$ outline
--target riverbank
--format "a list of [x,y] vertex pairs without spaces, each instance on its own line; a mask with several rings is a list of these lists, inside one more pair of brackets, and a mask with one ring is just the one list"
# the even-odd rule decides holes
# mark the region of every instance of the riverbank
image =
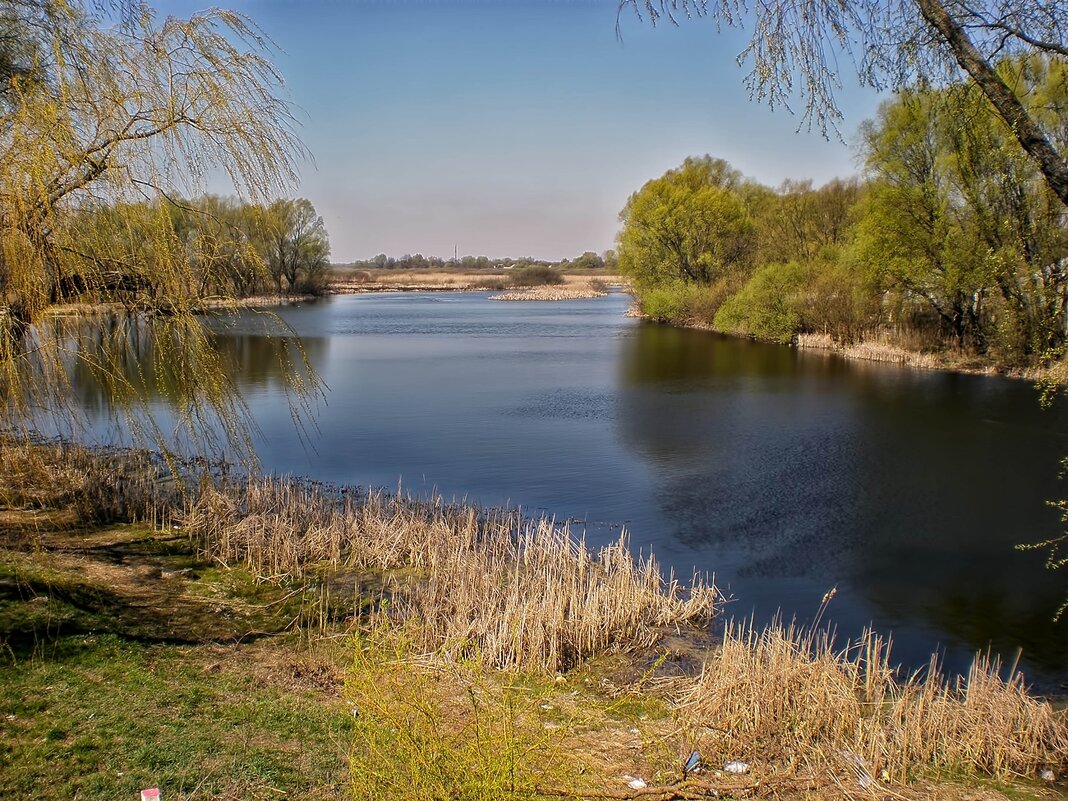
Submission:
[[[1048,380],[1066,369],[1064,365],[1056,365],[1046,368],[1008,368],[998,365],[988,358],[947,351],[934,352],[909,350],[895,343],[887,336],[877,336],[844,345],[826,334],[800,334],[789,345],[798,349],[828,353],[849,360],[887,364],[912,368],[975,375],[999,376],[1038,382]],[[665,321],[655,320],[644,314],[635,301],[627,310],[626,316],[660,324],[716,333],[723,336],[762,341],[757,337],[745,337],[738,334],[720,331],[709,323],[697,321]]]
[[[200,312],[236,310],[252,308],[267,308],[313,301],[324,296],[337,295],[404,292],[477,292],[492,291],[505,293],[490,299],[501,300],[568,300],[592,298],[606,294],[604,287],[611,285],[626,286],[626,279],[617,275],[591,275],[583,273],[563,273],[563,285],[536,287],[515,287],[508,274],[500,271],[476,273],[446,272],[405,272],[383,271],[380,276],[362,272],[358,277],[349,271],[333,275],[320,294],[267,294],[244,297],[214,297],[197,299],[192,305],[194,311]],[[98,303],[74,302],[55,305],[48,310],[48,316],[55,318],[74,318],[115,313],[128,310],[128,306],[118,303]]]
[[797,337],[794,345],[801,350],[825,351],[846,359],[884,363],[920,369],[1014,378],[1040,382],[1050,376],[1051,368],[1010,368],[1000,367],[988,359],[951,352],[922,352],[905,349],[894,343],[887,337],[879,337],[848,344],[837,343],[827,334],[802,334]]
[[[180,498],[150,455],[4,446],[0,454],[0,554],[2,601],[4,752],[19,757],[0,771],[0,789],[16,797],[68,798],[78,794],[114,797],[159,782],[167,797],[336,798],[348,787],[358,798],[471,797],[695,798],[714,792],[726,797],[999,799],[1008,787],[1017,799],[1058,797],[1044,781],[1018,778],[1062,769],[1068,750],[1064,717],[980,661],[963,684],[896,677],[885,644],[871,635],[846,652],[831,646],[825,635],[775,626],[760,630],[728,625],[718,645],[700,634],[717,608],[713,588],[664,583],[653,561],[636,562],[624,546],[591,553],[556,526],[522,522],[514,513],[409,499],[290,480],[230,480]],[[708,770],[683,775],[683,762],[697,749]]]

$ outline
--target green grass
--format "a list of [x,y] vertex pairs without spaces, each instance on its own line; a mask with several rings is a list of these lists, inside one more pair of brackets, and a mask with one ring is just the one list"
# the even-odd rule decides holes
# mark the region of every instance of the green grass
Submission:
[[341,695],[341,672],[349,650],[337,641],[314,640],[303,631],[263,638],[263,632],[279,632],[301,616],[303,597],[293,582],[261,582],[243,567],[230,569],[198,561],[187,538],[142,527],[120,525],[43,531],[31,543],[11,531],[0,544],[0,798],[50,801],[136,799],[141,788],[159,785],[166,800],[229,797],[245,800],[346,798],[349,783],[347,759],[353,732],[353,715]]
[[[246,646],[185,646],[136,644],[109,635],[66,637],[55,642],[48,656],[6,664],[0,690],[0,797],[48,800],[136,798],[141,787],[160,786],[166,799],[209,798],[231,793],[245,799],[342,797],[348,783],[346,757],[354,720],[343,700],[324,696],[321,686],[301,686],[295,675],[321,675],[321,654],[305,651],[293,640]],[[264,661],[278,674],[264,674]]]

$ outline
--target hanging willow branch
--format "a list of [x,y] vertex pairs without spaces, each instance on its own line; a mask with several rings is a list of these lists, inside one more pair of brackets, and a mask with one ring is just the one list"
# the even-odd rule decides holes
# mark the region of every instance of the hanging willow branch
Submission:
[[[181,427],[193,441],[214,432],[225,440],[249,443],[246,411],[198,308],[196,267],[217,259],[218,239],[178,236],[176,208],[187,210],[178,198],[202,192],[208,176],[226,175],[243,198],[266,200],[294,184],[297,160],[305,155],[289,105],[281,97],[283,80],[269,59],[273,44],[250,19],[232,11],[212,10],[184,19],[157,19],[151,8],[130,0],[92,6],[67,0],[0,0],[0,402],[5,403],[8,422],[45,412],[71,423],[75,415],[75,376],[88,374],[137,419],[145,434],[162,436],[148,411],[148,387],[178,410]],[[319,383],[299,348],[287,350],[289,387],[305,400],[316,392]],[[118,313],[105,325],[86,323],[84,314],[55,318],[57,308],[69,314],[72,298]]]

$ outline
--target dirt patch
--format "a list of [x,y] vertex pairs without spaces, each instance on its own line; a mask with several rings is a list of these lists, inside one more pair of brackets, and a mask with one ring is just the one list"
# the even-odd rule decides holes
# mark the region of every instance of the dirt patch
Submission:
[[124,525],[79,529],[35,526],[36,513],[5,511],[0,521],[0,598],[5,612],[0,617],[0,638],[12,641],[40,638],[42,631],[109,631],[130,639],[179,643],[234,642],[284,631],[300,613],[293,589],[281,583],[263,582],[240,568],[227,569],[199,560],[188,540],[179,532],[153,530],[144,526]]

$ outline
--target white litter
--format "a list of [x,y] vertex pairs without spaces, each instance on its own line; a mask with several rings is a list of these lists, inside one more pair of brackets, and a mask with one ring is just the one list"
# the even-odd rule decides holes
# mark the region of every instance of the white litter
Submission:
[[749,763],[735,760],[725,763],[723,770],[728,773],[739,775],[747,773],[750,767]]

